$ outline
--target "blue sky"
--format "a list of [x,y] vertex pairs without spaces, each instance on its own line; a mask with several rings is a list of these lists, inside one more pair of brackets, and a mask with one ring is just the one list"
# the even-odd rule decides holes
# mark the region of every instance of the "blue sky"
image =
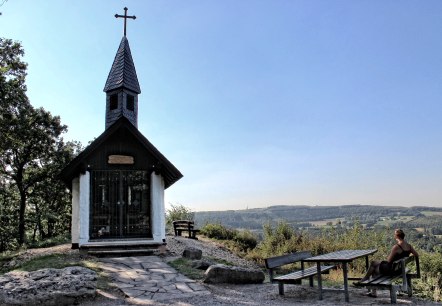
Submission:
[[128,37],[142,92],[139,98],[139,129],[185,176],[166,191],[166,202],[183,204],[194,210],[214,210],[241,209],[285,204],[330,205],[353,204],[442,206],[442,1],[330,1],[298,0],[148,1],[62,1],[9,0],[0,7],[0,36],[21,41],[26,51],[25,59],[29,64],[28,95],[34,106],[41,106],[59,116],[69,129],[66,139],[78,140],[85,144],[104,131],[105,95],[102,91],[122,35],[123,22],[112,17],[126,6],[138,19],[128,21]]

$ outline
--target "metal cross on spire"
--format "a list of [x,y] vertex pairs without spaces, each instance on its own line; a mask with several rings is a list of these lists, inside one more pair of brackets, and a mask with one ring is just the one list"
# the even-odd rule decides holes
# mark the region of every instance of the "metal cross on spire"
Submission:
[[128,8],[126,7],[124,7],[124,11],[125,11],[124,15],[121,15],[115,14],[115,18],[124,18],[124,36],[126,36],[126,24],[127,18],[136,19],[136,16],[127,16],[127,12]]

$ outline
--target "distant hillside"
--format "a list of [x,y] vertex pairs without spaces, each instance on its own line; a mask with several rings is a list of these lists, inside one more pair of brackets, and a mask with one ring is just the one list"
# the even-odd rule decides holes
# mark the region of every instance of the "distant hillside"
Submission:
[[339,219],[334,222],[350,223],[357,220],[361,223],[371,226],[384,219],[399,220],[407,220],[402,217],[413,217],[409,220],[421,217],[425,217],[425,212],[430,212],[442,215],[442,208],[428,207],[408,207],[386,206],[360,205],[330,206],[293,206],[283,205],[281,206],[273,206],[265,208],[258,208],[242,210],[216,211],[196,212],[195,216],[195,220],[198,224],[202,225],[207,222],[214,223],[220,223],[228,227],[249,229],[254,230],[261,230],[263,224],[268,222],[275,223],[282,219],[296,227],[309,227],[313,225],[312,222],[328,220]]

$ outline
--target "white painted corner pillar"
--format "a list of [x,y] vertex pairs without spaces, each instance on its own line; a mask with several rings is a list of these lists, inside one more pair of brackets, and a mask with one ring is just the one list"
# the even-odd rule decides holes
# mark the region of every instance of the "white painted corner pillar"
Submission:
[[90,203],[90,172],[86,170],[85,174],[80,174],[79,179],[79,239],[79,246],[88,243],[89,239],[89,217],[90,211],[89,207]]
[[165,186],[163,177],[152,172],[151,177],[151,214],[152,218],[151,222],[152,230],[153,241],[161,244],[166,237],[165,230],[165,213],[164,194]]
[[72,248],[75,249],[79,247],[79,230],[80,226],[79,221],[79,197],[80,191],[79,178],[77,177],[72,180],[72,199],[71,232],[71,236]]

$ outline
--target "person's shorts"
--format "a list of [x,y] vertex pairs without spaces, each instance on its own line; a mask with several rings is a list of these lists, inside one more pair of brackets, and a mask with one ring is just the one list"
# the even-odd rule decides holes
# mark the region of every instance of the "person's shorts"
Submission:
[[390,275],[392,272],[392,266],[389,262],[385,261],[382,261],[380,264],[379,269],[380,273],[384,275]]

